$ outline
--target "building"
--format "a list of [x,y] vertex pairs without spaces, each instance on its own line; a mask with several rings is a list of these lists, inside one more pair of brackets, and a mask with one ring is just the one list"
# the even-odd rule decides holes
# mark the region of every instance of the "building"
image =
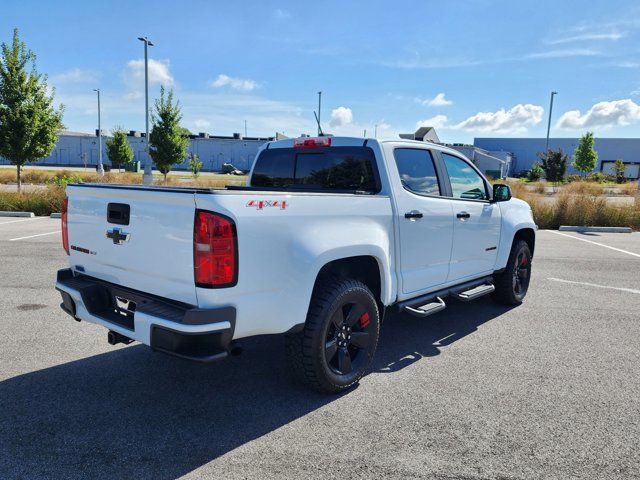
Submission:
[[[219,171],[224,163],[231,163],[237,168],[243,170],[249,170],[260,146],[274,138],[244,137],[237,133],[230,136],[215,136],[204,133],[190,136],[188,152],[197,154],[203,164],[203,171]],[[31,165],[71,167],[96,167],[98,163],[99,140],[97,134],[63,131],[60,135],[55,148],[49,156],[31,163]],[[145,134],[137,131],[130,131],[127,137],[134,152],[134,160],[144,165],[147,158]],[[107,137],[103,136],[103,165],[111,165],[106,153],[105,141]],[[184,162],[173,167],[174,170],[188,170],[187,156]],[[0,157],[0,165],[11,163]]]
[[[540,161],[538,154],[545,150],[546,138],[474,138],[474,146],[487,151],[490,155],[498,157],[511,156],[511,164],[509,175],[520,174],[529,170],[534,162]],[[630,179],[638,179],[640,175],[640,138],[596,138],[594,147],[598,154],[598,161],[595,170],[606,174],[613,174],[613,164],[618,158],[626,164],[625,176]],[[579,142],[579,138],[550,138],[549,143],[549,149],[561,149],[571,158]],[[577,173],[569,162],[568,173]]]

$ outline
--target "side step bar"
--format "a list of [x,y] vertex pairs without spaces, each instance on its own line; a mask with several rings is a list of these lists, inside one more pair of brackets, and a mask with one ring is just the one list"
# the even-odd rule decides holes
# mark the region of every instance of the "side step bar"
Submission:
[[480,285],[471,289],[451,294],[460,301],[467,302],[476,299],[480,297],[491,293],[495,291],[495,286],[492,284],[487,284],[483,285]]
[[416,308],[408,305],[404,307],[405,311],[419,317],[425,317],[438,312],[446,308],[446,304],[440,297],[436,297],[435,301],[426,304]]
[[470,301],[495,291],[492,277],[488,276],[474,280],[455,286],[418,297],[406,300],[402,302],[398,303],[398,309],[406,312],[418,317],[425,317],[438,312],[447,307],[442,297],[450,296],[464,302]]

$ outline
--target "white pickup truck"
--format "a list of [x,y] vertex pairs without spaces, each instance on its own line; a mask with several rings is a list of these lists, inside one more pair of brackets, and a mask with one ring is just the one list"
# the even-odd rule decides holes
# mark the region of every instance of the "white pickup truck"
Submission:
[[337,392],[356,384],[373,362],[383,315],[393,307],[423,318],[445,308],[445,300],[469,301],[491,292],[496,300],[513,305],[522,303],[529,284],[536,228],[529,205],[512,197],[508,185],[491,185],[471,162],[454,150],[427,142],[336,137],[303,138],[268,142],[257,155],[246,187],[229,187],[225,190],[92,184],[69,185],[62,220],[62,238],[71,268],[58,271],[56,287],[63,297],[62,309],[75,318],[107,327],[111,344],[139,341],[158,351],[193,360],[208,361],[223,358],[235,350],[237,339],[264,334],[286,334],[286,348],[294,373],[319,391]]

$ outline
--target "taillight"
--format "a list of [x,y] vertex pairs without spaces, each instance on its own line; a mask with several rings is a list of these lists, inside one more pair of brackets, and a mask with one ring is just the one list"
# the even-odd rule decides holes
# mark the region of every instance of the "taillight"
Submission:
[[229,218],[223,215],[203,210],[196,210],[194,226],[194,274],[196,286],[204,288],[213,288],[230,287],[237,283],[238,264],[237,249],[237,241],[235,223]]
[[314,148],[331,147],[331,137],[302,137],[294,140],[294,148]]
[[61,220],[62,245],[68,256],[70,254],[68,236],[68,198],[65,198],[62,205]]

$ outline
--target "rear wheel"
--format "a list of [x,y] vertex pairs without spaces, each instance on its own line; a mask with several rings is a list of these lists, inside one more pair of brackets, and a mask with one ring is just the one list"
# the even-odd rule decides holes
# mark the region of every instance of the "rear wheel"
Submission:
[[492,297],[500,303],[511,305],[517,305],[521,304],[528,290],[531,272],[531,252],[527,243],[522,240],[518,240],[513,243],[505,271],[494,277],[494,284],[496,289]]
[[290,365],[296,377],[319,391],[335,393],[347,389],[357,383],[371,365],[378,341],[380,321],[378,308],[374,297],[366,285],[356,280],[328,278],[320,281],[314,292],[304,329],[300,333],[287,336],[287,349]]

